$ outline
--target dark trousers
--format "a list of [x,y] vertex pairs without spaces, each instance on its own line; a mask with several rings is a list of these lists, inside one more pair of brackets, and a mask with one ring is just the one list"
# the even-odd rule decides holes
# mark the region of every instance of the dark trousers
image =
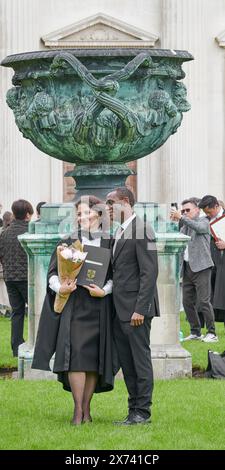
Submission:
[[[215,309],[214,307],[214,311],[215,321],[218,322],[223,322],[225,327],[225,309]],[[211,282],[212,292],[211,299],[213,305],[213,299],[215,287],[216,274],[217,270],[215,265],[212,269]]]
[[219,309],[214,309],[215,321],[218,322],[223,322],[225,327],[225,310]]
[[130,325],[130,322],[123,322],[116,316],[114,323],[114,336],[120,362],[129,396],[128,401],[129,414],[135,412],[139,414],[145,418],[149,418],[150,414],[150,407],[152,402],[153,380],[153,373],[151,360],[150,341],[151,318],[145,317],[143,325],[136,327]]
[[203,315],[201,311],[200,313],[198,310],[198,315],[201,327],[202,328],[206,327],[205,326],[205,320]]
[[214,312],[212,305],[210,301],[211,293],[211,269],[206,269],[197,273],[192,271],[188,263],[184,261],[183,286],[183,304],[189,324],[190,324],[191,333],[200,336],[201,334],[201,325],[197,310],[197,302],[199,310],[202,314],[205,320],[207,331],[209,333],[215,334]]
[[25,304],[27,303],[28,295],[28,286],[27,281],[6,281],[6,285],[10,304],[12,309],[11,322],[11,346],[14,356],[18,356],[18,346],[24,342],[23,335],[24,324],[25,308]]

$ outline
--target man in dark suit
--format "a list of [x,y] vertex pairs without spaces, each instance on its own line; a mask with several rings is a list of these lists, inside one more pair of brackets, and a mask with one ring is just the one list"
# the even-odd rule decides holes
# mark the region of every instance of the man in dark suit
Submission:
[[113,296],[116,313],[114,325],[114,334],[120,362],[129,396],[128,401],[128,415],[126,419],[115,423],[123,425],[141,424],[149,423],[153,384],[153,376],[150,347],[150,331],[152,317],[159,314],[156,284],[158,272],[158,265],[154,231],[142,221],[133,211],[135,200],[132,192],[125,187],[114,190],[108,194],[106,203],[109,209],[111,220],[119,222],[119,226],[115,232],[112,250],[113,280]]

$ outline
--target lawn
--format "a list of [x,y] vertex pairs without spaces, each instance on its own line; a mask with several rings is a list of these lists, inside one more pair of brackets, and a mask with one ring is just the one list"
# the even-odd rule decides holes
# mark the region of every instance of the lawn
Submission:
[[[202,369],[206,369],[207,365],[208,350],[216,351],[220,353],[225,350],[225,330],[223,322],[216,322],[216,332],[219,339],[218,343],[205,343],[201,341],[193,341],[181,342],[182,346],[190,352],[192,356],[192,363],[193,367]],[[181,330],[183,331],[184,337],[190,335],[190,330],[189,323],[185,319],[184,312],[181,315]],[[206,329],[202,329],[202,334],[206,334]]]
[[72,412],[72,398],[68,392],[63,391],[59,383],[47,381],[29,381],[1,380],[0,393],[0,449],[60,449],[95,450],[106,449],[111,450],[187,449],[225,449],[224,406],[225,391],[224,382],[202,379],[182,379],[170,381],[157,381],[155,386],[152,413],[152,425],[136,426],[125,428],[113,425],[113,420],[120,419],[126,415],[126,391],[122,380],[117,380],[115,388],[113,392],[95,395],[92,407],[93,423],[76,427],[69,425]]
[[[11,323],[9,319],[10,318],[5,318],[1,316],[0,317],[0,368],[13,368],[17,367],[17,358],[13,358],[10,345]],[[27,317],[25,320],[24,335],[25,339],[27,339]]]
[[[219,343],[206,343],[193,341],[189,342],[182,342],[182,346],[186,348],[192,355],[192,360],[193,366],[198,368],[205,369],[207,365],[207,351],[210,349],[216,351],[221,352],[225,350],[225,331],[223,323],[216,323],[216,331],[218,335],[219,339]],[[17,367],[17,359],[12,357],[10,346],[10,323],[9,319],[0,316],[0,367]],[[184,337],[190,334],[189,324],[185,319],[184,312],[181,315],[181,330],[183,331]],[[27,337],[27,318],[25,321],[25,340]],[[207,331],[203,328],[202,332],[203,334]]]
[[[152,411],[152,424],[145,426],[136,426],[125,428],[113,425],[113,420],[120,419],[126,415],[127,405],[127,393],[122,380],[116,380],[115,389],[111,392],[94,396],[92,407],[93,423],[75,427],[69,425],[73,407],[71,394],[62,390],[61,384],[54,381],[19,381],[12,379],[0,379],[0,449],[59,449],[98,450],[103,449],[114,450],[189,449],[225,449],[224,403],[225,397],[225,382],[208,379],[186,379],[166,381],[156,381],[154,391]],[[7,333],[9,339],[9,320],[0,318],[1,358],[1,364],[15,365],[10,356],[10,349],[6,338],[2,341],[2,337]],[[195,364],[204,368],[207,364],[207,353],[210,345],[191,343],[182,343],[192,352]],[[209,348],[220,351],[225,349],[225,337],[222,324],[218,324],[218,333],[221,338],[220,342]],[[186,322],[182,317],[182,329],[185,335],[189,332]]]

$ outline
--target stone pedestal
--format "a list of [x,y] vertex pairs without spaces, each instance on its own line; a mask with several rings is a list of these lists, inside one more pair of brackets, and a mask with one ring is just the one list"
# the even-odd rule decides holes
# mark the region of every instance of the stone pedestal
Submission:
[[159,263],[159,268],[158,287],[161,316],[152,320],[151,341],[151,345],[154,375],[155,379],[169,379],[188,376],[192,376],[192,362],[190,353],[183,348],[179,342],[180,320],[180,287],[179,282],[180,260],[180,256],[186,245],[189,237],[179,233],[157,233],[157,240]]
[[94,164],[76,166],[73,170],[66,173],[65,176],[69,176],[74,178],[75,182],[75,188],[76,192],[75,199],[79,198],[83,195],[91,194],[105,200],[106,196],[111,190],[113,188],[124,186],[127,178],[129,176],[136,174],[134,171],[124,164],[109,164],[105,163],[105,164],[94,165]]
[[67,234],[73,232],[75,217],[75,207],[71,202],[66,204],[47,204],[41,207],[41,220],[29,223],[29,232],[18,237],[29,258],[28,279],[28,341],[19,346],[18,359],[18,378],[56,378],[55,374],[48,372],[31,370],[34,347],[42,306],[46,291],[46,275],[51,255],[56,245],[61,238]]

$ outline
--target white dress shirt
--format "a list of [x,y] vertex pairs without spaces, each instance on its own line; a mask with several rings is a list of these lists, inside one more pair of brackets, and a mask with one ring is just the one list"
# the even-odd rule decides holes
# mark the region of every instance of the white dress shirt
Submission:
[[116,229],[115,234],[115,241],[113,247],[113,254],[114,256],[115,252],[118,240],[121,238],[123,233],[132,221],[136,218],[136,214],[134,212],[131,216],[127,219]]
[[223,208],[221,207],[219,212],[214,218],[210,219],[210,224],[216,220],[217,219],[223,216],[224,215],[223,212]]
[[123,230],[124,232],[126,229],[132,221],[136,218],[136,214],[134,213],[133,212],[132,216],[131,216],[127,219],[125,220],[121,226],[121,227]]
[[[61,286],[58,275],[54,275],[50,277],[49,282],[49,286],[52,290],[58,294]],[[92,240],[90,240],[84,236],[82,236],[82,244],[85,245],[90,245],[98,247],[100,247],[101,243],[101,238],[96,238]],[[109,279],[104,286],[103,289],[105,291],[105,295],[112,294],[113,282],[111,279]]]
[[188,246],[189,245],[187,245],[184,252],[184,261],[189,262],[189,261]]

